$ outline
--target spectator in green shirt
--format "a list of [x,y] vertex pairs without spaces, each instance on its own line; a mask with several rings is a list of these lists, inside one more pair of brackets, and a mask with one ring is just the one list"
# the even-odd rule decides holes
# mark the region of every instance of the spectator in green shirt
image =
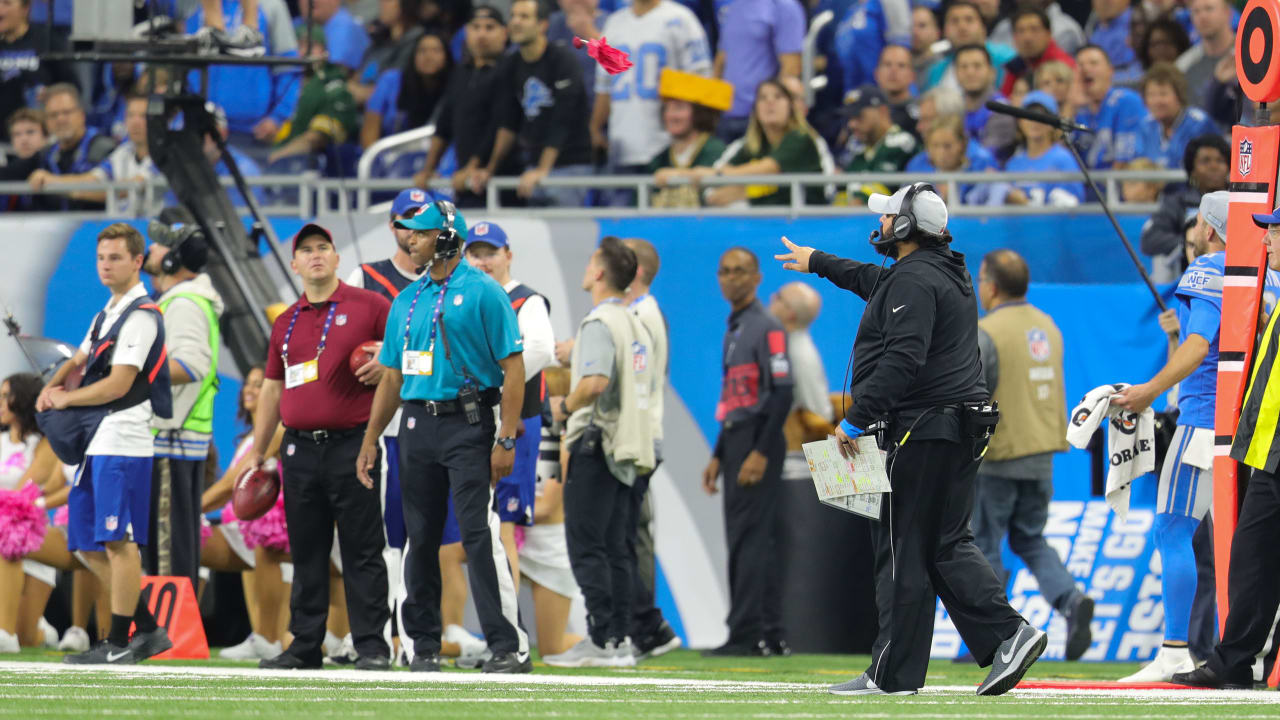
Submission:
[[[733,176],[823,172],[815,132],[797,111],[792,94],[776,77],[759,84],[745,136],[730,145],[715,168],[693,168],[685,172],[698,180],[712,175]],[[703,197],[704,203],[713,206],[723,206],[745,201],[752,205],[790,205],[791,193],[789,185],[763,185],[733,186],[719,185],[706,188]],[[805,204],[825,204],[824,190],[821,184],[805,188]]]
[[697,188],[692,184],[672,184],[678,178],[695,179],[689,168],[711,168],[724,153],[727,144],[713,134],[718,124],[721,113],[731,107],[733,86],[724,81],[664,67],[659,84],[659,95],[662,100],[662,123],[671,140],[670,144],[653,158],[646,169],[654,175],[654,184],[660,189],[650,197],[652,207],[699,207],[701,203]]
[[298,155],[322,153],[332,145],[343,143],[356,132],[357,120],[356,104],[347,86],[346,70],[328,61],[325,35],[321,28],[312,26],[309,46],[306,25],[298,27],[299,45],[304,50],[310,47],[309,57],[314,61],[310,68],[310,77],[302,87],[294,116],[279,130],[277,146],[268,157],[269,164],[285,157]]
[[[846,165],[846,172],[901,172],[917,150],[917,141],[913,136],[892,122],[889,105],[883,91],[874,85],[868,84],[854,91],[844,109],[854,141],[851,147],[851,156]],[[866,206],[867,198],[873,193],[892,195],[897,189],[878,182],[858,183],[850,183],[848,190],[849,204]]]

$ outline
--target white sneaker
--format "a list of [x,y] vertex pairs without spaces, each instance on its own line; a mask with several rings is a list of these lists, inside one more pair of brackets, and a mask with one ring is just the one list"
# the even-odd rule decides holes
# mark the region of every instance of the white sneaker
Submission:
[[17,636],[6,631],[0,630],[0,654],[15,654],[20,652],[20,646]]
[[626,637],[622,642],[617,644],[614,648],[614,667],[636,667],[636,659],[632,642],[630,637]]
[[544,657],[544,663],[554,667],[616,667],[616,648],[602,648],[594,644],[590,637],[585,637],[577,644],[563,653]]
[[1122,683],[1145,683],[1168,682],[1172,680],[1174,674],[1191,672],[1197,669],[1187,647],[1161,647],[1154,659],[1147,665],[1135,673],[1118,681]]
[[257,654],[253,645],[253,640],[256,634],[252,634],[240,643],[224,648],[219,651],[218,656],[223,659],[234,660],[251,660],[260,659]]
[[322,643],[322,651],[326,657],[332,655],[337,654],[342,644],[342,639],[339,638],[330,631],[326,630],[325,638]]
[[323,664],[334,665],[353,665],[359,656],[354,647],[352,634],[348,633],[343,639],[336,652],[330,654],[323,659]]
[[254,649],[257,654],[256,657],[261,660],[275,658],[283,652],[282,642],[278,641],[274,643],[267,641],[264,636],[254,633],[251,637],[251,641]]
[[57,649],[59,638],[56,630],[43,616],[38,619],[37,628],[40,632],[43,639],[42,646],[48,649]]
[[442,636],[442,640],[459,645],[460,653],[455,662],[456,667],[467,669],[475,669],[491,658],[492,654],[484,641],[474,636],[464,628],[455,624],[450,624],[445,630]]
[[85,629],[73,625],[66,630],[56,648],[60,651],[78,653],[88,652],[90,645],[90,639]]

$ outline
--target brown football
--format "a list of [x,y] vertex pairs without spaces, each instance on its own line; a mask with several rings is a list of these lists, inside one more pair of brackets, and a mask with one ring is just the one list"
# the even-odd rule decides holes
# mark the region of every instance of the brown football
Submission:
[[259,469],[249,468],[237,479],[232,492],[233,510],[238,520],[253,520],[259,518],[275,505],[280,489],[280,482],[275,461],[270,459]]
[[375,341],[369,341],[360,345],[353,351],[349,357],[349,367],[354,374],[362,367],[375,358],[380,351],[381,346],[381,342]]

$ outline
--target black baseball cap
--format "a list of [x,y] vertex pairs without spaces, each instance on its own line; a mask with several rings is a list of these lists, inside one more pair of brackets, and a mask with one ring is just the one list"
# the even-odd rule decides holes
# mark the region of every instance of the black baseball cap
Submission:
[[331,245],[335,245],[331,233],[325,228],[315,223],[308,223],[302,227],[294,237],[292,243],[292,250],[296,253],[297,247],[301,240],[317,235],[321,236],[328,241]]
[[859,114],[867,108],[884,106],[888,105],[887,97],[879,87],[873,84],[865,84],[850,92],[846,97],[846,102],[841,109],[841,113],[847,116],[854,116]]
[[485,18],[493,20],[499,24],[505,26],[506,22],[500,10],[492,5],[482,4],[474,7],[470,20],[473,20]]

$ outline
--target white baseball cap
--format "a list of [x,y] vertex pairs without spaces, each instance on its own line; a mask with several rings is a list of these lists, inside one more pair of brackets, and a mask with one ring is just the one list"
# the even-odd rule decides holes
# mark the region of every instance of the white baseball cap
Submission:
[[1208,193],[1202,196],[1199,207],[1199,211],[1209,226],[1216,232],[1223,242],[1226,242],[1229,205],[1229,192],[1224,190]]
[[[911,207],[918,228],[922,231],[936,235],[940,235],[945,231],[948,217],[946,205],[937,193],[931,190],[924,190],[916,193],[912,198]],[[908,185],[901,188],[891,196],[877,193],[871,194],[868,200],[868,208],[876,213],[884,215],[899,215],[905,196],[913,185]]]

